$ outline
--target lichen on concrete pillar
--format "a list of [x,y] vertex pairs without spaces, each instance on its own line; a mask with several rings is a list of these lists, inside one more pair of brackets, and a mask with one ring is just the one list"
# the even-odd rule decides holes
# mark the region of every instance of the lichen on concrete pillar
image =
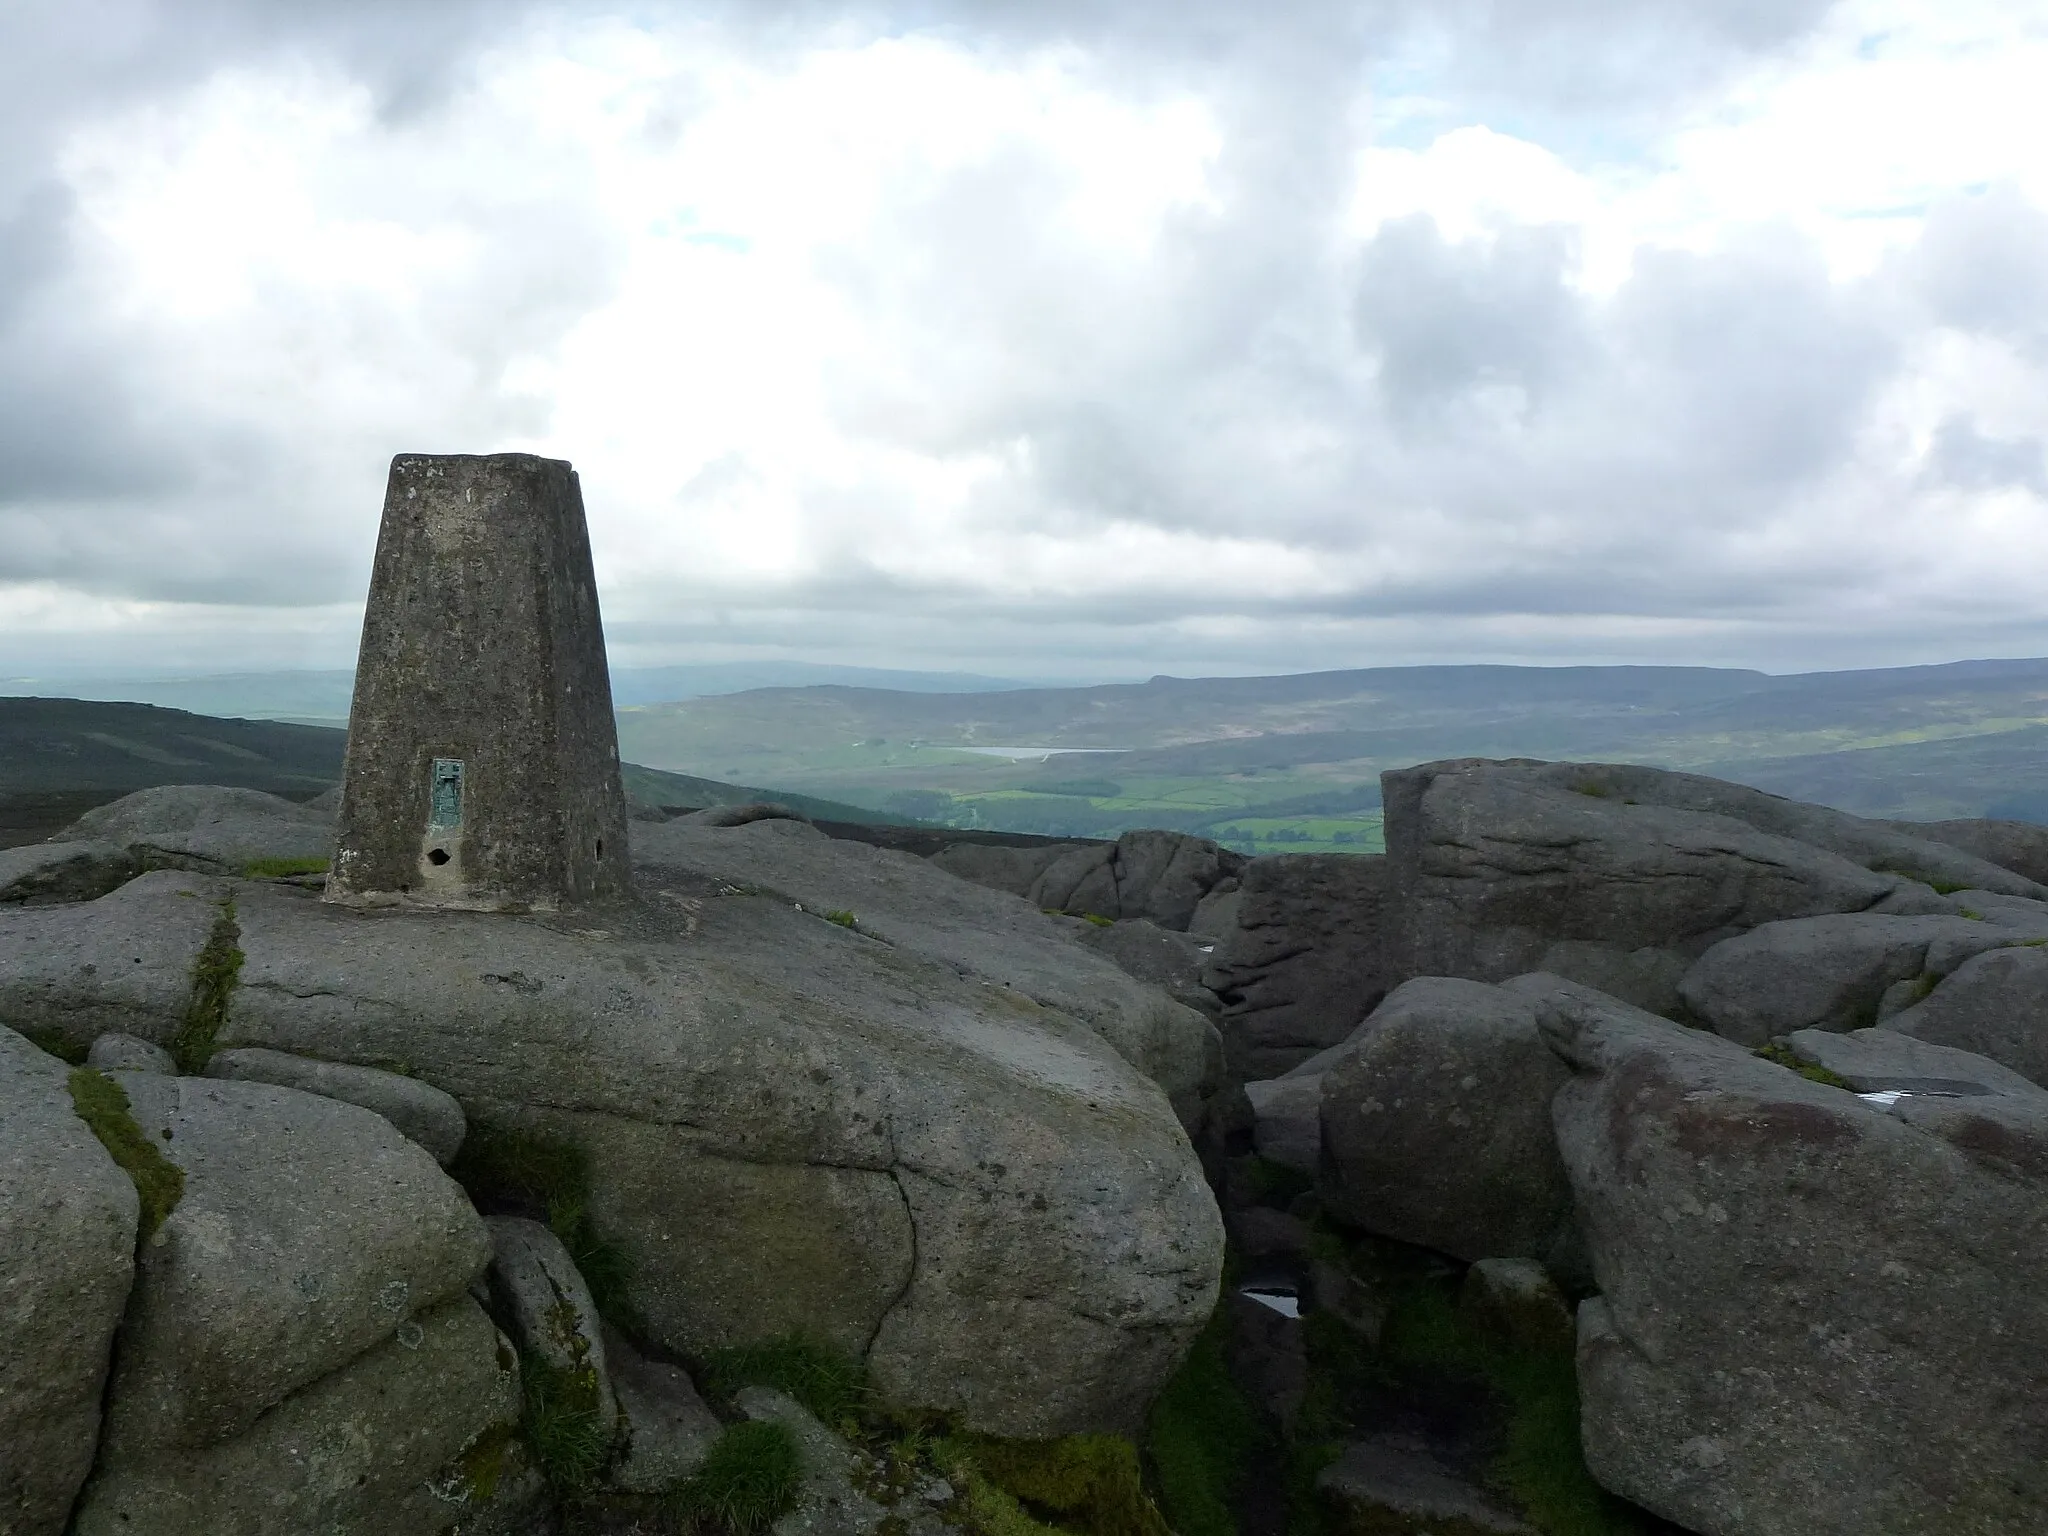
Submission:
[[629,892],[625,801],[593,567],[578,478],[568,463],[527,455],[400,455],[392,461],[358,662],[329,899],[361,903],[387,901],[479,909],[547,909],[625,896]]

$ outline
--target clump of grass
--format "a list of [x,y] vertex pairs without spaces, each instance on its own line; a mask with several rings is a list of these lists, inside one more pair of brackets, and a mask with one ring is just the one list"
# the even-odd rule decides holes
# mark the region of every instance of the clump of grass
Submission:
[[788,1428],[775,1422],[753,1421],[732,1425],[719,1436],[698,1471],[679,1487],[673,1499],[680,1513],[711,1520],[739,1536],[763,1530],[796,1503],[802,1475],[797,1445]]
[[603,1410],[595,1371],[588,1367],[568,1371],[528,1352],[520,1357],[524,1407],[520,1428],[549,1484],[562,1492],[578,1492],[592,1486],[610,1458],[613,1428]]
[[1932,879],[1926,882],[1938,895],[1950,895],[1973,887],[1968,882]]
[[1165,1512],[1178,1536],[1238,1536],[1233,1503],[1246,1478],[1249,1457],[1264,1435],[1256,1411],[1232,1377],[1223,1351],[1227,1322],[1220,1306],[1181,1366],[1162,1391],[1149,1414],[1146,1445]]
[[1615,797],[1615,791],[1610,787],[1595,780],[1583,780],[1571,786],[1572,792],[1589,797],[1606,799]]
[[273,857],[253,860],[243,866],[243,876],[250,878],[284,878],[296,876],[329,873],[330,861],[326,858],[298,857]]
[[826,911],[822,914],[826,921],[853,930],[857,925],[856,915],[850,910],[842,909]]
[[232,994],[246,957],[238,945],[240,934],[232,895],[221,902],[216,920],[194,963],[189,997],[181,1022],[167,1045],[181,1073],[195,1074],[203,1070],[226,1023]]
[[84,1121],[135,1186],[140,1202],[139,1240],[147,1241],[177,1206],[184,1188],[184,1171],[164,1157],[134,1120],[130,1101],[118,1082],[94,1069],[80,1067],[71,1072],[68,1085],[76,1114]]
[[523,1215],[545,1222],[564,1245],[588,1285],[599,1314],[629,1333],[640,1333],[630,1297],[632,1265],[624,1251],[596,1230],[587,1210],[588,1160],[582,1149],[569,1141],[519,1130],[474,1127],[449,1170],[481,1209]]
[[1825,1085],[1846,1089],[1852,1087],[1848,1081],[1825,1067],[1803,1061],[1785,1043],[1774,1041],[1754,1050],[1752,1055],[1790,1069],[1807,1080]]
[[864,1369],[824,1341],[799,1331],[775,1338],[716,1351],[707,1358],[699,1377],[704,1388],[718,1396],[728,1398],[747,1385],[760,1386],[781,1391],[808,1409],[825,1424],[856,1433],[871,1397]]
[[1114,919],[1097,913],[1083,911],[1070,914],[1079,917],[1093,926],[1106,928],[1114,926]]

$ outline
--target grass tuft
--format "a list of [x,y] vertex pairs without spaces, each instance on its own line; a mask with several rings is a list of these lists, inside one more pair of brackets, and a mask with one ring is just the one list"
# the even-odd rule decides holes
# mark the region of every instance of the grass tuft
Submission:
[[531,1353],[520,1357],[524,1407],[521,1429],[548,1484],[565,1493],[588,1489],[601,1474],[610,1456],[613,1428],[603,1410],[594,1369],[564,1370]]
[[826,921],[853,930],[857,925],[856,915],[850,910],[840,909],[825,912],[822,914]]
[[755,1421],[733,1424],[720,1435],[698,1471],[678,1488],[674,1501],[682,1514],[708,1519],[739,1536],[762,1530],[795,1505],[802,1476],[797,1444],[787,1428],[775,1422]]
[[196,1074],[203,1070],[226,1023],[230,1001],[246,956],[237,944],[240,936],[232,895],[220,903],[219,914],[194,963],[189,999],[179,1026],[167,1044],[181,1073]]
[[1803,1061],[1795,1055],[1789,1046],[1781,1042],[1772,1042],[1754,1050],[1752,1055],[1790,1069],[1807,1080],[1825,1085],[1846,1089],[1852,1088],[1848,1081],[1825,1067]]
[[77,1113],[136,1187],[140,1203],[139,1240],[145,1241],[157,1231],[182,1198],[185,1172],[163,1156],[134,1120],[130,1101],[118,1082],[93,1068],[79,1067],[69,1075],[69,1091]]
[[871,1396],[863,1367],[850,1360],[827,1343],[800,1331],[772,1339],[723,1349],[708,1356],[700,1376],[701,1385],[716,1396],[728,1398],[747,1385],[760,1386],[779,1390],[803,1405],[829,1427],[857,1431]]

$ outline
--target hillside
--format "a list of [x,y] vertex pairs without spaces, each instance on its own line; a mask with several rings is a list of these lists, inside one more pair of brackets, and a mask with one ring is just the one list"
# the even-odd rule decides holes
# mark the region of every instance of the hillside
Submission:
[[[2048,724],[2048,660],[2023,660],[1779,676],[1744,670],[1646,667],[1424,667],[1222,679],[1157,678],[1143,684],[965,694],[911,694],[847,687],[772,689],[621,710],[621,745],[639,761],[731,779],[771,783],[957,825],[1097,836],[1144,824],[1200,832],[1247,850],[1378,847],[1377,776],[1382,769],[1452,756],[1614,759],[1696,770],[1871,814],[1931,818],[2048,808],[2048,774],[2028,732]],[[1037,759],[1003,757],[999,752],[1039,748]]]

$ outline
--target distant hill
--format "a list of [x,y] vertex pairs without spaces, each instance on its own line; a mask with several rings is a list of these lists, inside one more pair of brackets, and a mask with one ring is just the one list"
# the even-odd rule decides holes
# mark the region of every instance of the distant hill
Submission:
[[[212,716],[343,724],[352,703],[353,671],[336,669],[177,675],[144,674],[0,678],[0,694],[61,696],[86,700],[145,703]],[[615,668],[610,676],[616,705],[625,706],[682,700],[754,689],[829,684],[912,692],[984,692],[1037,686],[1031,682],[960,672],[929,672],[774,660],[645,668]]]
[[[339,782],[346,741],[345,729],[261,720],[216,718],[147,704],[36,697],[0,697],[0,846],[45,837],[96,804],[155,785],[199,783],[251,788],[303,801]],[[670,773],[629,763],[623,767],[629,793],[654,804],[695,807],[770,799],[790,804],[819,820],[917,826],[915,819],[812,796]]]

